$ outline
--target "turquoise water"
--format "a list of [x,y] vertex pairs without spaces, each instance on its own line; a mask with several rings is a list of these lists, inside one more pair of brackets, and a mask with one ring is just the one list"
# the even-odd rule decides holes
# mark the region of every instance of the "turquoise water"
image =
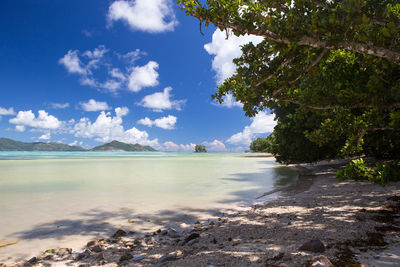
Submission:
[[32,251],[46,249],[54,243],[72,247],[78,244],[79,237],[90,238],[94,236],[108,235],[118,227],[138,232],[145,232],[161,224],[179,227],[197,220],[213,216],[219,210],[236,210],[248,205],[265,192],[292,182],[296,179],[296,174],[292,169],[275,164],[274,158],[260,157],[246,157],[248,154],[228,153],[180,153],[142,152],[138,153],[116,152],[0,152],[0,238],[15,239],[21,240],[18,244],[0,249],[0,253],[15,255],[18,250]]

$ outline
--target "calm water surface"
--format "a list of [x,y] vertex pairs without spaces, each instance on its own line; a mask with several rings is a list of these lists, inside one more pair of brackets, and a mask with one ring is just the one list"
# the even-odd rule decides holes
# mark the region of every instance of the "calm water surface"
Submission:
[[263,193],[292,182],[296,179],[296,174],[292,169],[275,164],[273,158],[259,157],[245,157],[245,154],[221,153],[196,154],[192,153],[166,153],[72,152],[0,152],[0,238],[19,239],[18,244],[0,249],[0,256],[24,257],[52,247],[62,246],[77,247],[82,246],[90,238],[108,235],[119,228],[141,232],[149,231],[156,225],[164,224],[177,226],[183,226],[196,220],[214,215],[217,210],[238,209],[251,203]]

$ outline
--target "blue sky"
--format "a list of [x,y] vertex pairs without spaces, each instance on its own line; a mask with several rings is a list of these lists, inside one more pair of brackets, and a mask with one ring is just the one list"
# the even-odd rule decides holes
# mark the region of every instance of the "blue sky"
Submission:
[[258,36],[229,37],[227,41],[225,34],[211,26],[203,30],[204,36],[199,33],[199,21],[187,16],[171,0],[138,0],[134,1],[88,0],[57,1],[53,0],[27,1],[0,0],[0,79],[1,83],[0,114],[0,136],[23,141],[50,141],[81,145],[87,148],[113,140],[150,145],[160,150],[171,151],[191,151],[194,144],[205,144],[210,151],[239,151],[247,149],[250,141],[259,136],[265,136],[274,128],[273,116],[263,112],[251,119],[244,116],[240,103],[229,97],[223,105],[214,103],[210,96],[222,80],[234,73],[232,59],[240,55],[240,45],[251,41],[255,43],[262,41]]

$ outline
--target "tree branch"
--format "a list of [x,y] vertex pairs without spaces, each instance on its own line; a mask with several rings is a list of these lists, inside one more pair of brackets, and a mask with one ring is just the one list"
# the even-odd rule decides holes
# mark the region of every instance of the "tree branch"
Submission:
[[296,44],[302,46],[307,46],[315,48],[338,49],[343,49],[356,52],[358,53],[371,55],[387,59],[399,65],[400,65],[400,52],[395,51],[385,48],[367,44],[354,42],[346,41],[337,42],[337,44],[330,44],[326,41],[324,41],[308,36],[304,35],[296,40],[291,40],[285,37],[281,37],[271,31],[264,29],[254,29],[250,30],[243,27],[237,24],[226,22],[213,21],[206,17],[202,17],[198,15],[193,13],[192,16],[202,21],[212,23],[216,26],[220,28],[225,29],[229,28],[243,33],[254,35],[261,36],[272,42],[280,44]]
[[306,69],[294,80],[289,82],[290,85],[294,84],[296,82],[306,73],[313,67],[320,62],[323,57],[328,51],[328,49],[323,49],[323,50],[320,54]]

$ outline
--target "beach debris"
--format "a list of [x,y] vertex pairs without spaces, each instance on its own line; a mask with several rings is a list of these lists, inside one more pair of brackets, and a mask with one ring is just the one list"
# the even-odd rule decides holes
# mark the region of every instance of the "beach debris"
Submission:
[[142,255],[135,255],[132,260],[134,262],[138,262],[144,259],[145,257]]
[[201,236],[197,233],[191,233],[188,237],[187,236],[183,242],[182,241],[182,246],[189,243],[190,241],[191,243],[189,244],[192,244],[191,240],[192,241],[197,239]]
[[89,249],[93,252],[96,252],[97,253],[102,251],[102,247],[100,245],[96,245],[90,248],[92,249]]
[[38,260],[38,258],[37,257],[33,257],[27,261],[28,263],[33,264],[37,262]]
[[70,248],[60,248],[59,250],[58,248],[57,255],[62,257],[68,255],[70,255],[72,253],[72,249]]
[[177,260],[182,257],[183,254],[182,251],[178,250],[177,251],[167,254],[163,256],[158,259],[158,264],[161,264],[168,261],[172,261]]
[[180,236],[178,232],[174,229],[173,228],[169,228],[167,232],[167,235],[172,238],[179,238]]
[[319,252],[323,252],[325,251],[325,247],[323,243],[318,239],[315,239],[308,241],[302,245],[302,246],[298,249],[302,251]]
[[312,261],[311,267],[334,267],[334,266],[331,262],[326,256],[322,255],[319,256],[315,257],[314,257]]
[[133,258],[133,255],[127,252],[126,252],[124,253],[123,253],[119,260],[119,262],[121,262],[129,260]]
[[95,240],[91,240],[93,241],[90,241],[87,243],[87,247],[91,247],[99,244],[99,241]]
[[121,236],[126,236],[127,234],[124,230],[120,229],[118,229],[113,235],[112,237],[117,239],[118,238],[123,237]]
[[0,248],[3,247],[16,244],[18,243],[18,242],[17,238],[16,240],[8,240],[4,238],[2,239],[0,239]]

